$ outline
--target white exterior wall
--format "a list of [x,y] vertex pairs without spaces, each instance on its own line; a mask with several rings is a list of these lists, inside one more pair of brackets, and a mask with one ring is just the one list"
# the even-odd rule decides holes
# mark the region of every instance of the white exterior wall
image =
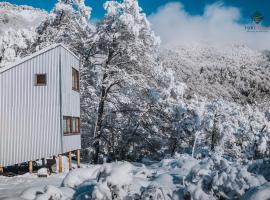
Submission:
[[[79,135],[73,136],[63,136],[62,121],[64,115],[80,117],[80,97],[79,93],[72,90],[72,66],[77,69],[79,68],[79,60],[61,45],[56,45],[44,52],[30,58],[19,64],[4,71],[0,71],[0,166],[7,166],[51,156],[56,155],[81,148],[81,139]],[[35,86],[35,75],[47,73],[47,86]]]
[[[48,156],[56,155],[61,152],[60,110],[59,63],[60,48],[58,47],[41,54],[1,73],[0,74],[0,166],[7,166],[31,160],[39,159]],[[35,86],[35,74],[47,73],[47,86]]]
[[[72,68],[77,69],[75,70],[79,71],[79,66],[80,64],[78,58],[76,57],[66,49],[62,48],[61,51],[61,55],[62,77],[62,112],[63,116],[80,117],[80,96],[79,92],[72,90]],[[78,149],[81,149],[81,136],[79,135],[71,135],[67,136],[63,136],[63,152],[66,152]]]

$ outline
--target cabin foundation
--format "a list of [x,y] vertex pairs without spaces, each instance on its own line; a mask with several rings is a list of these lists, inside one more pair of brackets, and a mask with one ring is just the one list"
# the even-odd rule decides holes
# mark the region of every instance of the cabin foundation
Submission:
[[33,172],[33,163],[34,162],[30,161],[28,163],[28,169],[30,174],[34,173]]
[[63,168],[62,155],[59,155],[58,157],[59,161],[58,159],[59,163],[59,168],[58,172],[61,173],[63,172]]
[[68,156],[69,170],[72,170],[72,152],[70,152],[69,151]]
[[77,167],[80,168],[80,150],[77,150]]
[[46,165],[45,158],[42,158],[42,167],[45,167]]

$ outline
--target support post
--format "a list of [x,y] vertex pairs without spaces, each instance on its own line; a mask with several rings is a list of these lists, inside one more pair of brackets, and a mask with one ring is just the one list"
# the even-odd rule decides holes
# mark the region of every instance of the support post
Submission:
[[45,159],[46,158],[42,158],[42,167],[45,167],[46,166]]
[[78,148],[77,153],[77,167],[80,168],[80,150]]
[[3,167],[0,166],[0,175],[4,173],[4,171]]
[[63,168],[62,163],[63,165],[62,160],[62,155],[59,155],[59,173],[62,173],[63,172]]
[[70,171],[72,168],[72,152],[69,152],[68,155],[69,169]]
[[28,163],[29,173],[32,174],[33,172],[33,165],[32,161],[29,161]]

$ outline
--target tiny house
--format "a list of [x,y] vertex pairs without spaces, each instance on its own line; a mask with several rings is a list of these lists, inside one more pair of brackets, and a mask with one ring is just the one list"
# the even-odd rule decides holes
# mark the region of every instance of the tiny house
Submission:
[[33,54],[11,65],[0,68],[0,168],[25,162],[31,162],[35,160],[59,155],[76,150],[81,149],[80,122],[80,104],[79,81],[79,61],[78,57],[62,44],[55,44]]

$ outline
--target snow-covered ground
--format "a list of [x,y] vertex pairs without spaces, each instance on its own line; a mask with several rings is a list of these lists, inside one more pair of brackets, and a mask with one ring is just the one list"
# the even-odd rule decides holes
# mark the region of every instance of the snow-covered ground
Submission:
[[144,162],[148,164],[123,162],[106,163],[101,165],[90,165],[80,169],[76,169],[67,174],[58,175],[56,174],[46,178],[39,178],[35,175],[27,175],[10,178],[0,177],[0,199],[29,199],[47,200],[84,199],[107,200],[113,199],[122,200],[134,200],[138,199],[145,200],[174,200],[191,199],[196,200],[233,199],[250,200],[254,199],[267,200],[270,198],[270,183],[260,174],[257,167],[257,175],[248,171],[248,165],[242,165],[234,162],[230,162],[220,156],[214,155],[210,158],[206,158],[202,160],[197,160],[187,155],[178,155],[173,158],[168,158],[158,162]]
[[61,174],[63,175],[56,174],[51,176],[47,178],[39,178],[35,175],[25,174],[25,175],[13,177],[6,177],[0,176],[0,198],[1,200],[6,199],[12,200],[19,199],[23,199],[20,196],[22,192],[29,188],[35,187],[40,186],[38,187],[43,187],[47,185],[53,185],[57,187],[59,187],[60,186],[62,181],[66,174]]

